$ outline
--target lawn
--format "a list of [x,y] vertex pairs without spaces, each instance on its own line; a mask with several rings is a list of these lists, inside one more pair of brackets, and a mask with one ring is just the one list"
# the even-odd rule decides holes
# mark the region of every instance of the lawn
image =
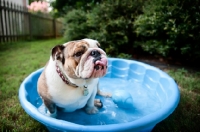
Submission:
[[[0,44],[0,107],[0,130],[2,131],[31,132],[29,131],[47,132],[46,128],[41,124],[34,120],[27,114],[25,112],[20,105],[18,97],[18,90],[20,85],[25,78],[32,72],[44,66],[49,58],[51,48],[57,44],[61,44],[64,42],[63,39],[54,39],[50,40],[45,40],[26,42],[21,42],[5,44]],[[181,95],[181,99],[179,104],[176,110],[166,119],[160,123],[154,128],[153,132],[186,131],[196,131],[200,130],[200,72],[186,69],[182,67],[181,68],[171,69],[163,69],[176,80],[180,88]]]
[[22,132],[39,131],[37,132],[47,131],[44,126],[39,123],[31,118],[31,117],[27,115],[20,105],[18,97],[18,90],[20,85],[25,78],[32,72],[39,68],[43,67],[49,58],[50,52],[53,46],[57,44],[62,44],[64,41],[61,39],[55,39],[53,40],[47,40],[27,42],[21,42],[6,44],[1,44],[0,47],[0,103],[0,123],[1,131],[13,131]]

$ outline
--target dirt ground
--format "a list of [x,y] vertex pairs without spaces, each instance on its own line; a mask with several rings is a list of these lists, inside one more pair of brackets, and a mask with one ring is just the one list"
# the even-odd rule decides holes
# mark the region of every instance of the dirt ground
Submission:
[[162,70],[164,69],[175,68],[175,69],[178,68],[184,68],[190,70],[200,71],[200,64],[198,62],[194,63],[196,62],[191,62],[187,60],[181,59],[175,59],[171,57],[163,57],[156,55],[140,54],[133,54],[132,56],[133,60],[139,61],[153,66],[157,67]]

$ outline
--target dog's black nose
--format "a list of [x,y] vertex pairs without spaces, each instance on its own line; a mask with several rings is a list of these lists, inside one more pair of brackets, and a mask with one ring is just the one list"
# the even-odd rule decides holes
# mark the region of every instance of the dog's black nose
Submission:
[[89,54],[95,58],[100,57],[100,55],[101,55],[99,51],[95,50],[94,50]]

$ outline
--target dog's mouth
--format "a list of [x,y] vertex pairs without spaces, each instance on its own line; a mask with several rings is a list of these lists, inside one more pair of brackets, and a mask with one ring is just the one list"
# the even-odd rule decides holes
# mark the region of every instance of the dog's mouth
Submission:
[[104,68],[107,68],[107,60],[106,59],[102,59],[101,61],[101,58],[93,63],[96,63],[94,65],[94,69],[97,70],[104,70]]
[[108,64],[107,58],[103,57],[104,58],[101,58],[95,61],[94,64],[93,70],[91,74],[90,78],[94,78],[101,77],[105,75],[107,71],[107,62]]

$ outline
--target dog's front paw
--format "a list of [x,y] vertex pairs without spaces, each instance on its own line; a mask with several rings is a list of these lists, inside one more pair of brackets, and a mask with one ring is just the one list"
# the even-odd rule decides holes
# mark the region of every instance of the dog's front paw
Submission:
[[99,111],[98,110],[95,106],[93,107],[87,107],[85,108],[86,112],[86,113],[91,114],[95,114]]
[[53,110],[55,111],[51,113],[50,112],[43,103],[38,109],[38,111],[44,115],[54,118],[56,118],[57,114],[57,109]]
[[55,118],[57,117],[57,111],[53,112],[55,113],[50,113],[47,109],[47,111],[46,115],[50,117]]
[[94,106],[99,107],[97,108],[102,108],[103,106],[103,104],[100,99],[95,99],[94,102]]

